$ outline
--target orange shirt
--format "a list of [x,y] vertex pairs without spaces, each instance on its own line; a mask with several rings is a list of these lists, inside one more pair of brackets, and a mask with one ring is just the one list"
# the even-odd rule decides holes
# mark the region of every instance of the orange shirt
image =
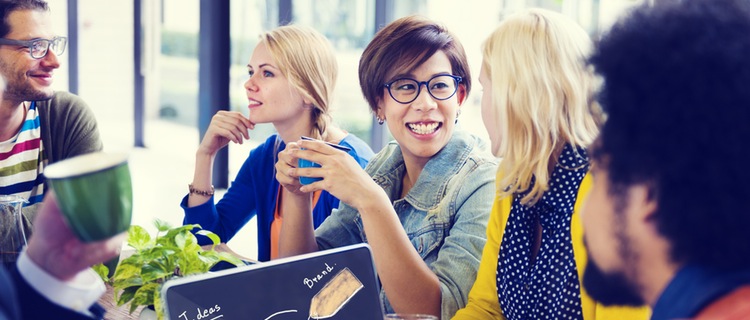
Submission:
[[[270,240],[271,248],[270,257],[272,260],[279,257],[279,239],[281,230],[282,220],[282,213],[280,212],[281,190],[282,186],[279,186],[277,194],[277,200],[274,211],[274,219],[271,224],[270,231]],[[313,193],[312,207],[315,206],[321,194],[321,189]]]
[[739,320],[750,319],[750,285],[745,285],[718,299],[705,308],[696,316],[695,320]]

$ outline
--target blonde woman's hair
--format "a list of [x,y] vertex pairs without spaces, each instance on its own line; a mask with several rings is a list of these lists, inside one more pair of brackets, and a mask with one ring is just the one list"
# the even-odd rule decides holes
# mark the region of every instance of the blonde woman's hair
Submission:
[[[498,192],[502,197],[529,190],[528,194],[522,198],[522,203],[533,206],[549,187],[550,163],[566,143],[579,147],[587,147],[595,138],[599,130],[589,108],[595,89],[595,80],[592,71],[585,62],[592,46],[591,40],[582,28],[570,19],[558,13],[541,9],[531,9],[506,18],[484,43],[482,68],[491,82],[495,120],[500,125],[501,143],[495,155],[503,158],[498,169]],[[533,179],[535,185],[529,191]]]
[[261,40],[267,47],[281,71],[293,87],[297,89],[306,101],[311,101],[313,110],[312,115],[313,130],[310,134],[313,138],[325,139],[326,130],[331,121],[329,110],[338,73],[338,67],[333,47],[323,35],[311,28],[293,25],[279,27],[261,35]]

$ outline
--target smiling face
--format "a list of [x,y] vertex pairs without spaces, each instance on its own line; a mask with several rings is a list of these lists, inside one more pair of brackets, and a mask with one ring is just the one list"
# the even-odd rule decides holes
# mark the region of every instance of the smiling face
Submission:
[[305,108],[309,103],[304,100],[298,90],[292,87],[266,46],[263,41],[256,46],[248,64],[248,73],[250,77],[244,84],[248,100],[249,118],[253,123],[272,123],[277,127],[292,127],[303,121],[309,121],[311,108]]
[[[417,98],[409,104],[403,104],[396,101],[390,96],[387,89],[383,88],[382,97],[377,110],[378,117],[386,120],[389,130],[401,147],[405,160],[410,162],[424,164],[447,144],[453,133],[458,109],[466,94],[464,86],[460,83],[456,94],[445,100],[435,100],[423,85]],[[409,73],[405,74],[395,74],[389,77],[389,80],[400,78],[411,78],[420,82],[429,80],[437,75],[452,75],[451,63],[443,51],[437,51],[434,55]]]
[[[46,56],[40,59],[35,59],[31,57],[28,47],[12,45],[0,45],[0,72],[6,80],[6,89],[4,95],[4,99],[18,101],[44,100],[52,97],[53,91],[51,87],[53,71],[60,67],[58,58],[52,50],[48,51]],[[12,11],[6,18],[11,30],[4,38],[16,40],[51,39],[56,36],[52,31],[52,24],[49,12],[33,10]]]

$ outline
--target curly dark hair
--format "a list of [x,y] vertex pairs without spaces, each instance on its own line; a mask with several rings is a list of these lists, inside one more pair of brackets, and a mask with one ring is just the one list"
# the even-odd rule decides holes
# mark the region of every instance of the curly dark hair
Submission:
[[724,269],[750,268],[750,166],[750,10],[746,0],[686,0],[648,7],[639,7],[618,23],[602,39],[589,61],[605,81],[598,98],[607,115],[593,155],[609,173],[609,182],[620,192],[613,197],[621,197],[629,185],[643,183],[650,187],[650,195],[659,205],[654,217],[658,230],[671,244],[671,260],[680,263],[692,263]]
[[30,10],[49,11],[48,5],[45,1],[41,0],[0,0],[0,15],[2,18],[2,23],[0,23],[0,37],[5,37],[10,31],[10,26],[7,21],[8,16],[14,11],[25,10]]

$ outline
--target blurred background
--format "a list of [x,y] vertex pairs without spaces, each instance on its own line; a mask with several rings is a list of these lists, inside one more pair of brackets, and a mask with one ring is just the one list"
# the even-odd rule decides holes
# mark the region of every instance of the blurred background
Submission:
[[[218,110],[233,110],[248,114],[243,84],[247,78],[246,65],[261,32],[289,23],[311,26],[327,36],[337,51],[340,71],[333,108],[334,121],[343,128],[369,142],[376,152],[390,139],[387,127],[376,125],[358,86],[357,68],[361,52],[378,29],[393,20],[406,15],[419,14],[440,22],[457,35],[467,51],[475,86],[463,107],[459,123],[465,129],[486,139],[487,135],[480,116],[481,87],[477,79],[481,62],[481,44],[507,14],[528,7],[543,7],[572,17],[595,39],[630,8],[647,0],[273,0],[135,0],[131,1],[71,0],[48,0],[58,34],[69,36],[69,48],[62,57],[62,66],[55,74],[55,89],[78,93],[93,110],[97,118],[105,145],[105,151],[129,153],[134,186],[134,223],[153,231],[152,220],[157,217],[174,225],[181,224],[183,214],[178,202],[187,194],[187,184],[192,181],[194,153],[211,116]],[[259,125],[251,134],[253,139],[240,145],[232,145],[217,158],[214,170],[217,200],[236,174],[251,149],[274,131],[272,125]],[[255,259],[255,221],[253,220],[228,244],[239,253]]]

